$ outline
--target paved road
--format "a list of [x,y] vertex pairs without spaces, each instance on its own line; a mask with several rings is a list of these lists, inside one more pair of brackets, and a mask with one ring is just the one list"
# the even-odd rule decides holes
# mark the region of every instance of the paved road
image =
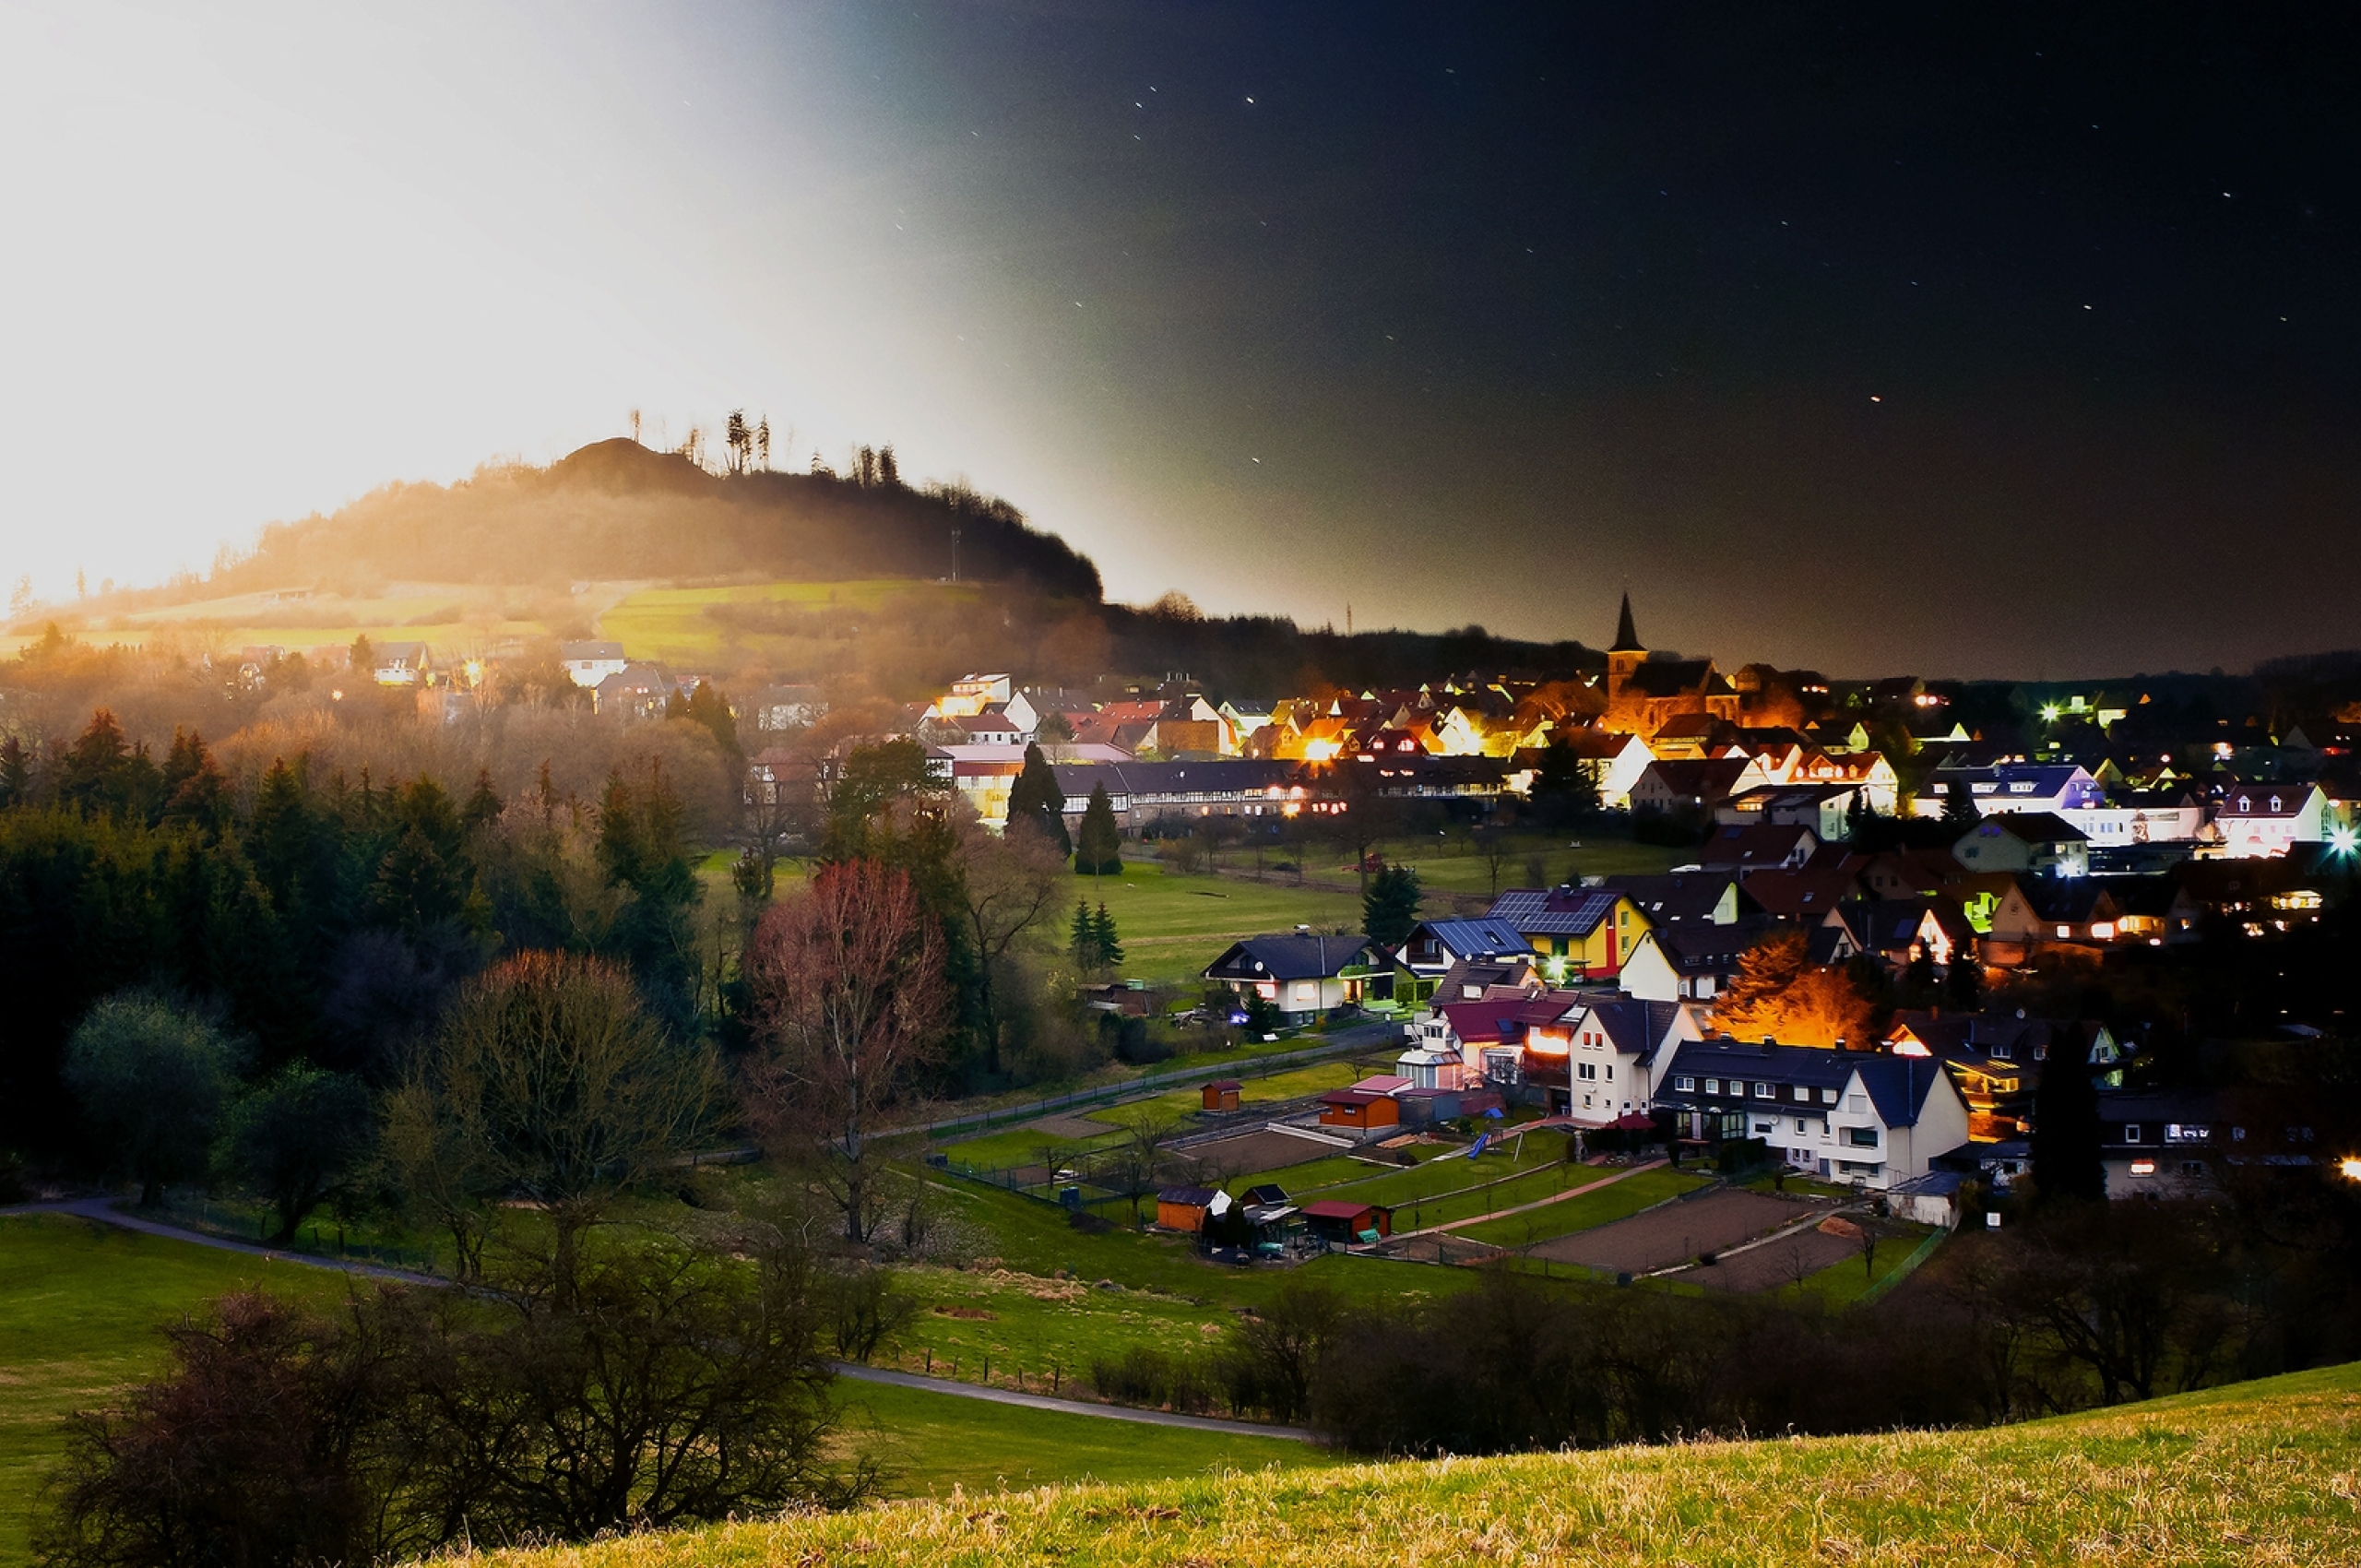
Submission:
[[1314,1441],[1306,1430],[1050,1397],[846,1362],[835,1362],[833,1370],[848,1379],[1075,1415],[1238,1435],[1307,1442]]
[[332,1269],[362,1277],[435,1286],[449,1283],[435,1276],[347,1259],[336,1259],[245,1242],[178,1227],[130,1214],[116,1207],[114,1198],[101,1197],[0,1208],[0,1216],[59,1213],[194,1244],[303,1265]]

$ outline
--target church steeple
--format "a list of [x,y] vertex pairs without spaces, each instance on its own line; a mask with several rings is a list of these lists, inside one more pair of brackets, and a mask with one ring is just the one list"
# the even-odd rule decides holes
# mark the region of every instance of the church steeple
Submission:
[[1612,653],[1641,653],[1646,650],[1637,638],[1628,590],[1622,594],[1620,611],[1615,642],[1608,651]]

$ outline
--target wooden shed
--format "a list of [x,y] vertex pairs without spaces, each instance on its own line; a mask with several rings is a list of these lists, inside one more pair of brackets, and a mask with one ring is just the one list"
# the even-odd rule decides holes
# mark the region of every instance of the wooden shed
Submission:
[[1334,1243],[1351,1244],[1370,1236],[1391,1235],[1391,1211],[1383,1206],[1347,1200],[1322,1200],[1305,1204],[1300,1210],[1312,1234]]
[[1229,1201],[1228,1194],[1211,1189],[1191,1186],[1175,1186],[1162,1189],[1157,1193],[1157,1223],[1160,1229],[1194,1233],[1202,1230],[1209,1215],[1217,1214],[1228,1207]]
[[1218,1080],[1204,1086],[1202,1092],[1202,1107],[1205,1111],[1228,1112],[1239,1111],[1240,1103],[1241,1085],[1238,1080]]
[[1355,1089],[1331,1091],[1321,1096],[1320,1123],[1324,1126],[1346,1128],[1366,1132],[1399,1125],[1399,1107],[1391,1096]]

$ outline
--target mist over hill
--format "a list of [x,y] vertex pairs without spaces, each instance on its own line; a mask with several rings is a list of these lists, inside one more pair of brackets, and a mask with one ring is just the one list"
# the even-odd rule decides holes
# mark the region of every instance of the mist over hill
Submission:
[[577,579],[755,576],[826,581],[875,576],[945,577],[953,574],[954,530],[961,577],[1029,585],[1049,595],[1097,602],[1102,591],[1097,566],[1061,539],[1030,527],[1014,505],[955,485],[911,489],[895,477],[890,461],[856,477],[760,470],[715,475],[682,455],[655,452],[625,437],[587,445],[545,469],[521,466],[488,469],[457,484],[389,484],[331,514],[267,526],[252,553],[215,573],[212,591],[349,586],[370,581],[421,577],[525,587]]

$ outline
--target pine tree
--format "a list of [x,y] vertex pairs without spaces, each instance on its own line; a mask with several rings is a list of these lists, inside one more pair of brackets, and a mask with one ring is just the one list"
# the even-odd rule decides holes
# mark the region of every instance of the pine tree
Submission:
[[31,792],[31,775],[29,758],[21,741],[16,736],[11,735],[0,740],[0,808],[29,804]]
[[1098,905],[1091,922],[1093,945],[1098,967],[1111,969],[1119,967],[1125,961],[1125,952],[1120,941],[1115,921],[1102,900]]
[[1378,871],[1363,897],[1364,932],[1372,941],[1391,948],[1405,941],[1416,924],[1421,891],[1418,872],[1406,866],[1390,864]]
[[1086,973],[1096,966],[1097,950],[1095,928],[1086,900],[1078,899],[1070,931],[1069,950],[1078,969]]
[[350,667],[353,679],[364,682],[373,679],[376,664],[376,655],[370,638],[365,634],[357,636],[350,646],[349,656]]
[[1025,751],[1023,769],[1010,790],[1007,825],[1012,830],[1025,824],[1058,849],[1061,855],[1071,856],[1074,846],[1063,820],[1065,796],[1038,743],[1028,743]]
[[1121,873],[1121,834],[1114,816],[1110,798],[1103,782],[1095,783],[1082,819],[1076,845],[1075,868],[1078,874],[1097,875]]
[[462,811],[462,819],[470,832],[497,822],[504,804],[494,790],[488,768],[480,768],[475,786]]

